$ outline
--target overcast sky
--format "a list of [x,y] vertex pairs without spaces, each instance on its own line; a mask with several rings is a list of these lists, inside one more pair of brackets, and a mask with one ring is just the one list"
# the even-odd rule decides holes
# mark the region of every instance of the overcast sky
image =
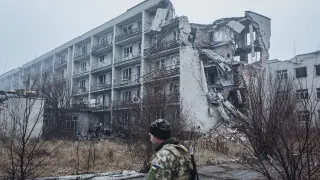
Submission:
[[[22,65],[27,62],[98,26],[119,15],[124,12],[129,8],[143,1],[144,0],[23,0],[0,0],[0,52],[1,56],[0,61],[0,74]],[[316,0],[224,0],[170,0],[174,5],[177,15],[183,15],[188,16],[190,22],[199,23],[211,23],[215,20],[220,18],[238,16],[244,16],[244,11],[249,10],[256,12],[271,18],[271,25],[272,33],[271,41],[270,58],[284,60],[291,58],[294,54],[293,50],[295,46],[297,54],[310,52],[319,49],[320,39],[320,1]]]

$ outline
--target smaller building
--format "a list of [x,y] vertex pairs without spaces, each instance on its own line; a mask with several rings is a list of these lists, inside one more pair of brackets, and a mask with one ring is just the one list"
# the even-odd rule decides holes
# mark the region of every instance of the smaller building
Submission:
[[297,55],[290,59],[289,60],[281,61],[277,59],[271,60],[268,61],[266,69],[267,75],[273,77],[277,81],[293,80],[293,82],[296,101],[300,102],[309,101],[313,103],[312,108],[316,110],[316,112],[310,112],[310,110],[306,108],[298,112],[299,117],[303,121],[309,120],[309,117],[317,123],[320,123],[320,107],[319,103],[320,97],[320,51],[316,51],[314,52]]
[[13,92],[6,92],[2,91],[0,97],[1,101],[0,102],[0,125],[1,129],[0,131],[7,135],[12,135],[12,133],[19,135],[22,135],[23,127],[27,127],[25,135],[30,135],[31,138],[37,138],[42,136],[43,120],[43,116],[44,100],[36,97],[32,97],[30,93],[22,96],[18,96]]

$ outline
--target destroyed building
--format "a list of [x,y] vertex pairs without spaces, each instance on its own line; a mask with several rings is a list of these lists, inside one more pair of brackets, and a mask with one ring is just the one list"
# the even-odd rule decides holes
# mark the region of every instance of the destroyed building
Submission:
[[146,83],[156,75],[161,73],[161,77],[166,79],[165,89],[176,106],[190,106],[190,114],[203,130],[208,130],[221,119],[228,121],[230,113],[236,108],[244,108],[245,99],[241,91],[244,82],[243,73],[248,65],[254,63],[263,64],[268,60],[271,34],[270,19],[254,12],[246,11],[244,17],[223,18],[206,25],[189,22],[188,18],[184,16],[177,16],[171,2],[167,0],[146,0],[117,17],[25,64],[20,69],[5,74],[0,77],[1,89],[10,90],[22,87],[22,77],[29,74],[40,72],[51,72],[50,81],[71,82],[74,93],[72,99],[73,108],[78,110],[66,123],[66,131],[87,131],[94,126],[101,123],[104,128],[112,128],[112,122],[121,121],[124,127],[131,121],[132,116],[118,109],[121,117],[116,120],[113,116],[114,106],[125,107],[131,103],[140,103],[143,99]]

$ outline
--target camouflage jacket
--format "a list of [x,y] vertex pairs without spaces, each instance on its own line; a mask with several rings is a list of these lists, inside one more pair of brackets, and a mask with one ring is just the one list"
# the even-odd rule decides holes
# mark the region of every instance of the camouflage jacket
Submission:
[[161,149],[156,152],[151,162],[151,166],[148,175],[148,180],[188,180],[190,177],[190,173],[192,169],[192,163],[188,151],[184,146],[177,143],[173,144],[169,143],[165,143],[161,148]]

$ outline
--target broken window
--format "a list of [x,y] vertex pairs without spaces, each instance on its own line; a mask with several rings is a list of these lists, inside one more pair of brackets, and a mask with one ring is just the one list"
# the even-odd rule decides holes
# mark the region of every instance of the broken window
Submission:
[[127,79],[131,79],[131,68],[126,68],[128,69],[124,69],[122,72],[122,78],[123,80]]
[[78,118],[79,115],[77,114],[73,114],[71,117],[71,119],[67,119],[66,122],[66,130],[71,131],[75,131],[77,130]]
[[132,99],[131,98],[131,91],[123,91],[122,94],[122,100],[124,101]]
[[130,121],[130,113],[128,112],[122,112],[122,116],[123,128],[126,129],[129,127]]
[[140,89],[137,89],[136,92],[136,97],[139,98],[140,98]]
[[316,76],[320,76],[320,63],[319,65],[315,65]]
[[107,43],[109,40],[107,35],[100,38],[100,43],[99,44]]
[[142,20],[138,20],[140,21],[137,21],[137,26],[140,30],[142,27]]
[[128,25],[122,28],[123,33],[126,34],[132,31],[132,29],[133,25],[131,24]]
[[99,75],[98,80],[99,84],[104,84],[106,81],[106,74],[101,74],[103,75]]
[[83,45],[80,49],[81,49],[81,54],[83,55],[87,54],[87,45]]
[[297,100],[308,99],[309,97],[308,93],[308,89],[299,89],[301,90],[297,90],[296,93],[296,98]]
[[136,66],[137,75],[137,79],[139,79],[141,74],[141,70],[140,65],[138,66]]
[[217,71],[215,67],[211,68],[206,69],[206,73],[207,81],[208,85],[213,85],[217,83],[216,81],[217,79],[217,75],[218,77]]
[[174,40],[179,40],[179,30],[177,30],[173,32],[174,38]]
[[159,70],[165,68],[165,59],[160,59],[162,60],[155,61],[154,64],[154,68],[155,70]]
[[298,117],[299,121],[305,122],[310,120],[310,112],[308,111],[298,111]]
[[172,55],[174,56],[170,56],[171,64],[173,67],[174,68],[178,67],[179,63],[180,63],[179,60],[179,56],[177,55]]
[[66,59],[66,54],[62,54],[60,57],[60,62],[64,62]]
[[283,70],[280,70],[276,71],[276,80],[284,80],[288,79],[287,69]]
[[86,85],[85,86],[86,82],[85,84],[85,79],[81,79],[83,80],[80,80],[79,86],[80,88],[84,88]]
[[80,63],[80,67],[81,71],[86,71],[86,62],[85,61]]
[[295,68],[296,76],[296,78],[300,78],[307,77],[307,67],[301,67],[299,68]]
[[101,55],[103,56],[100,56],[99,61],[101,63],[103,63],[105,59],[105,55]]
[[317,99],[320,99],[320,88],[315,89],[317,90]]
[[138,53],[141,54],[142,44],[140,41],[138,44]]
[[130,58],[132,55],[133,49],[132,51],[132,46],[127,46],[129,47],[125,47],[124,50],[124,58]]

